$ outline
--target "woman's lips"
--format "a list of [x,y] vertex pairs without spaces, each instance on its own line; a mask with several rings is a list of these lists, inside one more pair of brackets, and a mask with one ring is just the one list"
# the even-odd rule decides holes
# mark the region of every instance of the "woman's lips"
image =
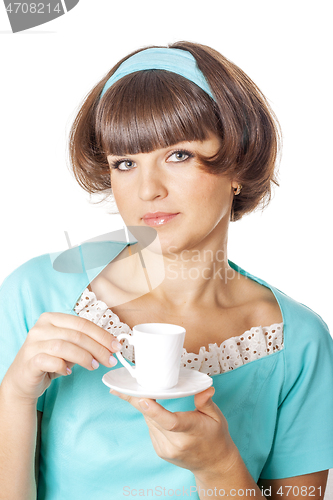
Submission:
[[156,214],[150,213],[152,214],[147,214],[142,218],[145,223],[149,226],[159,226],[163,225],[167,223],[176,217],[179,213],[173,213],[175,214],[169,213],[154,213]]

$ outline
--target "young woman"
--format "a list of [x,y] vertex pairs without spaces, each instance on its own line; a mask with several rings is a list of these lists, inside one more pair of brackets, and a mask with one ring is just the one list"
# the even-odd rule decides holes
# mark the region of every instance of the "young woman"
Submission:
[[[92,193],[112,190],[120,215],[136,239],[130,243],[124,238],[104,237],[64,252],[55,259],[46,254],[30,260],[7,277],[0,290],[1,375],[0,398],[0,498],[31,499],[59,500],[65,497],[102,500],[135,496],[152,497],[189,496],[202,499],[214,497],[323,498],[329,468],[333,467],[333,341],[324,322],[316,313],[227,260],[228,224],[269,201],[279,147],[279,129],[275,118],[259,88],[236,66],[210,47],[183,41],[168,47],[152,47],[138,51],[121,60],[88,95],[72,127],[70,146],[74,174],[81,187]],[[130,331],[136,324],[151,322],[174,323],[187,329],[181,365],[213,376],[213,387],[193,396],[160,401],[127,396],[116,390],[109,393],[100,378],[111,369],[118,370],[114,353],[120,350],[130,361],[136,362],[130,345],[117,343],[117,334]]]

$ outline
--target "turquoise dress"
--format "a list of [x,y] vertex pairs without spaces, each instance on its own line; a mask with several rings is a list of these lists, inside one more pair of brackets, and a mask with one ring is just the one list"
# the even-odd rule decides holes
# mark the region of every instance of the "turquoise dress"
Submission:
[[[234,270],[267,287],[274,293],[282,311],[284,336],[283,349],[224,373],[212,376],[215,393],[213,399],[227,419],[231,436],[255,482],[260,478],[275,479],[300,475],[333,468],[333,341],[326,325],[316,313],[230,262]],[[38,410],[43,411],[38,500],[89,499],[107,500],[135,496],[157,498],[166,496],[199,498],[195,491],[195,481],[192,473],[167,462],[157,456],[153,448],[143,416],[128,403],[111,395],[100,379],[111,369],[103,366],[92,372],[75,364],[71,376],[57,378],[38,400]],[[44,311],[75,314],[74,307],[85,288],[129,243],[119,241],[105,241],[88,245],[83,244],[64,253],[43,255],[32,259],[19,267],[6,278],[0,289],[0,381],[4,375],[30,330]],[[159,401],[170,411],[186,411],[195,409],[193,397]]]

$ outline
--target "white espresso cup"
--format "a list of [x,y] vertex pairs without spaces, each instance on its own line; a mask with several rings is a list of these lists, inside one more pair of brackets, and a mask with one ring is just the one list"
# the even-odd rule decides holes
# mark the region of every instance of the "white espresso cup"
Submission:
[[186,330],[182,327],[174,324],[158,323],[146,323],[137,325],[133,327],[133,335],[125,334],[121,334],[117,336],[117,341],[126,338],[130,344],[134,346],[135,354],[135,367],[132,367],[124,358],[120,352],[116,353],[118,359],[129,372],[137,381],[140,386],[146,389],[159,390],[170,389],[178,384],[181,359]]

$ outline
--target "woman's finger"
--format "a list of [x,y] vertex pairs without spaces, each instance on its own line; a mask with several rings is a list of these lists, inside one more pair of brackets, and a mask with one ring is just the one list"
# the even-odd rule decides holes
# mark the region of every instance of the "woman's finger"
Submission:
[[104,348],[102,349],[98,346],[96,342],[88,347],[86,345],[83,347],[60,338],[54,338],[37,342],[38,351],[63,360],[66,360],[71,363],[77,364],[91,371],[99,367],[100,362],[109,367],[113,366],[117,363],[115,359],[108,350]]
[[167,410],[163,407],[157,403],[151,400],[147,399],[140,399],[139,404],[140,408],[146,419],[148,418],[150,422],[159,428],[159,430],[167,432],[186,432],[191,426],[191,419],[190,412],[184,413],[173,413]]
[[[69,364],[65,360],[48,354],[44,352],[45,353],[40,353],[33,357],[30,361],[36,373],[34,374],[40,378],[41,372],[53,374],[57,376],[62,375],[66,376],[70,374],[67,370]],[[55,376],[51,378],[56,378]]]
[[113,353],[120,350],[121,346],[116,337],[103,328],[97,325],[88,319],[68,314],[62,313],[44,312],[40,317],[32,331],[36,339],[40,338],[45,339],[45,325],[52,325],[57,328],[69,332],[77,332],[85,335],[104,347]]
[[204,391],[195,395],[194,399],[194,403],[197,410],[206,415],[212,418],[218,422],[220,422],[220,411],[211,399],[215,392],[215,390],[212,386]]
[[129,403],[143,414],[149,423],[155,425],[159,430],[169,432],[171,431],[176,432],[184,432],[190,429],[192,425],[191,412],[181,413],[173,413],[167,410],[153,399],[143,398],[138,398],[119,393],[111,389],[110,393],[115,395]]
[[[33,331],[30,339],[33,340],[34,345],[38,345],[38,343],[48,341],[50,342],[50,346],[55,353],[47,351],[52,355],[58,355],[63,358],[65,358],[62,353],[64,341],[73,344],[74,344],[86,350],[96,361],[108,367],[114,367],[117,363],[117,359],[113,355],[121,346],[116,339],[103,329],[103,334],[99,335],[100,342],[94,339],[94,335],[89,335],[79,330],[72,330],[72,329],[60,326],[54,326],[54,323],[48,322],[44,324],[40,323]],[[102,339],[104,335],[108,338],[108,341]],[[87,322],[96,327],[93,323],[86,319]]]

